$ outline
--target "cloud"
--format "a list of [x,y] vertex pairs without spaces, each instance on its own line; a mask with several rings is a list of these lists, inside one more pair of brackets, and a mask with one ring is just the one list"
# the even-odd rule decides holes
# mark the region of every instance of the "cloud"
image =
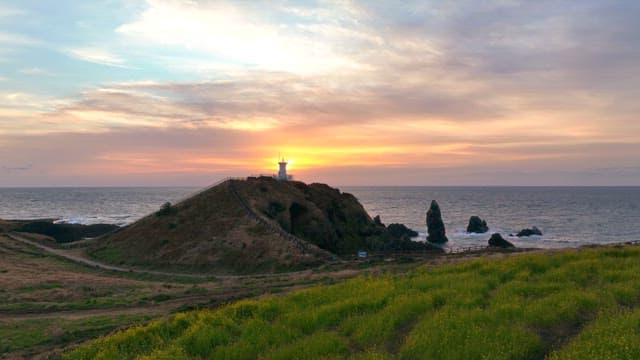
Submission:
[[[0,131],[6,144],[12,138],[12,148],[32,148],[67,157],[62,170],[49,170],[62,181],[84,173],[153,175],[181,174],[181,179],[202,179],[202,174],[240,174],[269,170],[276,153],[283,152],[296,159],[297,173],[310,179],[341,179],[349,171],[352,183],[375,180],[380,183],[501,183],[562,183],[591,177],[588,169],[625,169],[637,167],[636,155],[640,150],[639,96],[640,46],[638,42],[640,6],[635,3],[586,1],[577,3],[512,1],[406,2],[401,7],[394,3],[359,1],[320,3],[208,2],[148,0],[145,8],[124,24],[115,27],[116,36],[127,48],[111,44],[109,48],[81,47],[67,50],[71,57],[114,67],[128,67],[123,55],[136,51],[149,66],[163,69],[163,75],[143,81],[101,83],[87,88],[72,101],[60,101],[17,92],[0,93]],[[628,182],[636,173],[624,170]]]
[[[143,46],[154,45],[164,47],[173,47],[189,52],[209,55],[215,61],[222,64],[237,63],[261,69],[309,74],[347,68],[357,68],[359,65],[341,52],[335,40],[363,36],[351,30],[333,26],[282,21],[278,21],[278,16],[284,10],[279,7],[261,3],[213,2],[196,2],[148,0],[146,10],[135,21],[119,26],[116,31]],[[264,18],[263,14],[270,14],[270,21]],[[338,20],[338,8],[333,14]]]
[[32,165],[30,164],[26,165],[12,166],[1,166],[2,170],[6,172],[7,173],[19,172],[24,171],[28,171],[32,169]]
[[38,41],[29,36],[7,32],[0,31],[0,44],[11,45],[35,45],[39,43]]
[[128,68],[124,59],[116,55],[105,49],[100,48],[96,47],[82,47],[78,48],[71,48],[64,51],[70,56],[78,59],[84,61],[112,67]]
[[31,67],[33,68],[26,68],[18,70],[18,73],[28,75],[41,76],[48,75],[52,75],[46,70],[41,68],[35,67]]
[[16,91],[0,91],[0,133],[7,124],[10,128],[20,129],[21,122],[10,120],[14,117],[20,118],[20,121],[32,121],[36,126],[32,128],[24,127],[29,130],[41,129],[41,131],[47,132],[47,121],[41,121],[37,119],[43,116],[51,116],[56,109],[69,104],[68,100],[52,97]]
[[0,18],[5,17],[10,17],[22,15],[27,14],[24,10],[11,7],[6,6],[8,5],[0,4]]

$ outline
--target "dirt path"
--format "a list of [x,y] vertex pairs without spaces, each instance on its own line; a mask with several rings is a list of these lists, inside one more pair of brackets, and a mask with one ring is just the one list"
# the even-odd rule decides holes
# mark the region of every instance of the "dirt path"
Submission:
[[19,241],[38,248],[44,251],[60,257],[63,257],[73,262],[78,263],[92,267],[112,271],[124,272],[128,272],[132,270],[120,267],[104,264],[84,258],[83,258],[70,254],[68,250],[64,250],[52,248],[44,245],[35,241],[30,240],[18,235],[14,233],[4,234],[8,237],[14,240]]
[[310,274],[312,270],[307,270],[292,272],[282,273],[247,275],[225,275],[176,273],[119,267],[102,263],[79,256],[73,253],[74,250],[59,249],[53,248],[29,239],[15,233],[7,233],[6,236],[12,239],[35,247],[49,253],[79,264],[99,269],[118,272],[136,273],[170,277],[177,277],[201,279],[222,280],[253,278],[262,278]]
[[[0,322],[7,321],[38,320],[55,318],[56,319],[74,320],[94,317],[97,316],[112,316],[130,314],[165,315],[177,310],[181,307],[186,305],[191,306],[202,306],[202,308],[211,308],[232,301],[248,297],[258,296],[269,294],[269,291],[262,291],[257,294],[249,289],[237,289],[237,288],[213,294],[191,296],[187,296],[160,302],[134,306],[102,308],[70,310],[37,311],[29,312],[4,314],[0,312]],[[280,286],[276,288],[280,294],[287,293],[316,285],[315,283],[301,284],[294,283],[290,285]]]

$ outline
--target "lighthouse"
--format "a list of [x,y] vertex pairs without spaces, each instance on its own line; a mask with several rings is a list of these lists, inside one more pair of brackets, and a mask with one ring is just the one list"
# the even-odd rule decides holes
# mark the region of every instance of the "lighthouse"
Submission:
[[281,181],[285,181],[289,180],[289,176],[287,174],[287,170],[286,168],[288,163],[283,157],[279,162],[279,170],[278,174],[277,179]]

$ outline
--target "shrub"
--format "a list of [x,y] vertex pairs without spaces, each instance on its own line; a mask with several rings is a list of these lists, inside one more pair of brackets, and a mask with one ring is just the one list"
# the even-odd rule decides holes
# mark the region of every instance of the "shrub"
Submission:
[[165,202],[161,207],[156,213],[156,215],[160,217],[163,216],[175,215],[177,212],[177,208],[170,203],[171,202]]

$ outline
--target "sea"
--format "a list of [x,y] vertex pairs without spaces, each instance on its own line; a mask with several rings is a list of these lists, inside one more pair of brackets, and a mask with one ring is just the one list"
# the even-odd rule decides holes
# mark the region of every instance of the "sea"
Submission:
[[[419,233],[417,240],[426,241],[426,212],[432,200],[436,200],[440,206],[449,241],[445,246],[452,249],[469,247],[485,244],[491,233],[497,232],[519,247],[553,248],[576,247],[584,245],[640,241],[640,187],[430,187],[348,186],[340,189],[356,196],[371,216],[380,215],[383,224],[402,223]],[[143,187],[93,188],[84,187],[80,188],[0,188],[0,219],[54,219],[59,222],[87,224],[110,223],[123,226],[159,209],[165,202],[175,203],[188,197],[200,189],[191,187]],[[465,231],[468,221],[473,214],[486,220],[490,228],[489,234],[470,234]],[[538,227],[544,235],[518,238],[509,235],[534,226]]]

